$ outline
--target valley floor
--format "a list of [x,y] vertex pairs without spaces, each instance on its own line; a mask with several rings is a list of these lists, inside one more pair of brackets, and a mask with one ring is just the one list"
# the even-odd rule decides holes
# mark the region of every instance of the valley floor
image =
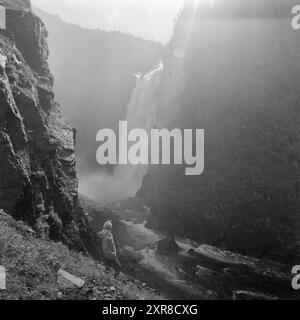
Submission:
[[[232,299],[236,300],[295,299],[299,298],[291,287],[291,277],[288,267],[271,261],[264,261],[224,251],[220,249],[203,245],[196,245],[176,239],[179,245],[159,234],[146,228],[144,223],[135,217],[135,211],[140,213],[140,208],[124,210],[121,205],[119,213],[124,211],[124,220],[117,223],[118,237],[117,241],[120,248],[120,257],[124,272],[115,279],[112,270],[107,270],[103,264],[77,252],[71,251],[63,244],[38,238],[33,230],[21,222],[18,222],[0,209],[0,300],[133,300],[198,299]],[[85,200],[83,206],[98,230],[101,225],[100,219],[102,213],[94,202]],[[60,276],[62,269],[85,285],[79,287],[72,283],[66,286],[62,282]],[[6,289],[1,291],[1,266],[5,268],[6,280]],[[154,249],[155,243],[161,247]]]
[[[80,254],[69,250],[64,245],[46,240],[42,240],[35,237],[34,231],[22,223],[18,222],[1,210],[0,211],[0,265],[4,267],[6,271],[6,290],[0,290],[0,300],[54,300],[58,299],[63,300],[149,300],[160,300],[165,298],[139,281],[122,274],[115,280],[113,276],[113,272],[106,270],[102,264]],[[57,278],[57,273],[58,267],[85,281],[84,287],[80,288],[73,287],[63,289],[60,285]]]
[[[156,230],[152,230],[147,227],[147,219],[149,215],[149,209],[141,199],[133,198],[116,203],[106,205],[119,219],[114,222],[114,234],[119,250],[120,260],[126,272],[142,282],[148,283],[151,287],[173,299],[184,300],[255,300],[300,299],[297,293],[291,286],[292,277],[291,273],[292,265],[283,265],[277,262],[264,259],[257,259],[224,250],[220,248],[194,242],[188,239],[183,239]],[[91,220],[96,232],[101,230],[104,219],[103,211],[98,203],[85,197],[81,197],[81,204]]]

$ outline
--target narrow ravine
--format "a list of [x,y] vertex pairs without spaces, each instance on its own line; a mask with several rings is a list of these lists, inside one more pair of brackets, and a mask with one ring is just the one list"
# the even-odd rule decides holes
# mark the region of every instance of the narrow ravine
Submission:
[[146,222],[140,223],[134,223],[128,219],[121,221],[118,231],[118,238],[122,262],[127,272],[140,280],[145,282],[156,289],[177,299],[281,299],[296,298],[291,286],[291,277],[288,267],[272,261],[264,261],[222,250],[218,248],[177,238],[173,239],[162,233],[147,229]]

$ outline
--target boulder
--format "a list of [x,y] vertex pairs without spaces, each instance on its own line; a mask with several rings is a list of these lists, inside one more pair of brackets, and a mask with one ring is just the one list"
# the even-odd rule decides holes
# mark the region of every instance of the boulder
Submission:
[[256,292],[246,291],[240,290],[238,291],[234,291],[233,294],[233,300],[278,300],[279,298],[275,296],[267,295],[262,293]]
[[84,287],[85,281],[61,269],[60,269],[57,274],[57,282],[61,289],[80,288]]
[[177,253],[182,250],[175,240],[175,239],[170,237],[168,238],[167,238],[157,242],[156,247],[157,252],[160,254],[166,255],[170,255],[176,253]]

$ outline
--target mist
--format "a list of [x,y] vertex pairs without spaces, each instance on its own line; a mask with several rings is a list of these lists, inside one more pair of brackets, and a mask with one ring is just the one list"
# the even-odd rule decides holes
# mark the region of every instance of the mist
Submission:
[[158,41],[164,43],[168,42],[172,34],[173,29],[174,19],[184,4],[184,0],[153,0],[151,1],[145,0],[72,0],[33,0],[32,3],[39,8],[53,14],[57,14],[63,19],[68,22],[74,23],[83,27],[91,29],[99,29],[107,31],[119,31],[125,33],[129,33],[141,37],[145,39]]
[[124,166],[121,170],[117,170],[112,173],[109,173],[104,171],[94,172],[90,174],[84,175],[79,174],[79,193],[85,195],[96,200],[102,204],[105,204],[117,201],[121,201],[134,196],[141,186],[140,182],[141,180],[134,175],[135,169],[128,166]]

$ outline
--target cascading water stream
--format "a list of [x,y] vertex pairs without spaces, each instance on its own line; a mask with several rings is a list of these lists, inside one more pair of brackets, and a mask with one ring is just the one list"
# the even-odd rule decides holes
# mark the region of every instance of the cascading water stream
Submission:
[[[146,75],[136,75],[137,80],[135,88],[132,94],[131,99],[127,107],[127,114],[126,119],[129,131],[133,129],[144,129],[150,136],[150,132],[157,122],[156,117],[156,111],[158,99],[157,93],[161,80],[163,72],[163,65],[161,62],[156,68]],[[141,186],[144,177],[148,170],[148,165],[118,165],[114,171],[114,177],[120,182],[127,185],[128,197],[136,195],[135,194]],[[121,135],[128,133],[121,133]]]
[[[173,52],[165,67],[162,62],[146,75],[140,74],[136,74],[136,84],[127,107],[127,114],[125,119],[127,122],[127,130],[142,129],[150,135],[150,130],[156,127],[167,127],[169,122],[175,117],[180,107],[175,101],[177,96],[181,93],[185,85],[184,69],[184,50],[179,45]],[[98,174],[94,174],[90,176],[80,180],[80,190],[84,190],[83,193],[104,204],[125,199],[134,196],[141,186],[144,177],[148,171],[149,165],[128,165],[117,165],[112,174],[102,171]],[[121,137],[128,134],[120,132]]]
[[[143,178],[148,170],[148,165],[134,165],[129,164],[125,165],[117,165],[112,174],[102,171],[97,175],[94,174],[81,180],[80,185],[80,190],[85,190],[85,194],[104,204],[109,202],[118,201],[134,196],[141,186]],[[136,85],[132,93],[131,98],[127,106],[127,112],[126,119],[129,131],[133,129],[144,129],[148,134],[155,125],[156,121],[156,111],[158,100],[158,90],[160,86],[163,73],[163,64],[161,63],[146,75],[136,74]],[[127,134],[120,132],[121,136]]]

